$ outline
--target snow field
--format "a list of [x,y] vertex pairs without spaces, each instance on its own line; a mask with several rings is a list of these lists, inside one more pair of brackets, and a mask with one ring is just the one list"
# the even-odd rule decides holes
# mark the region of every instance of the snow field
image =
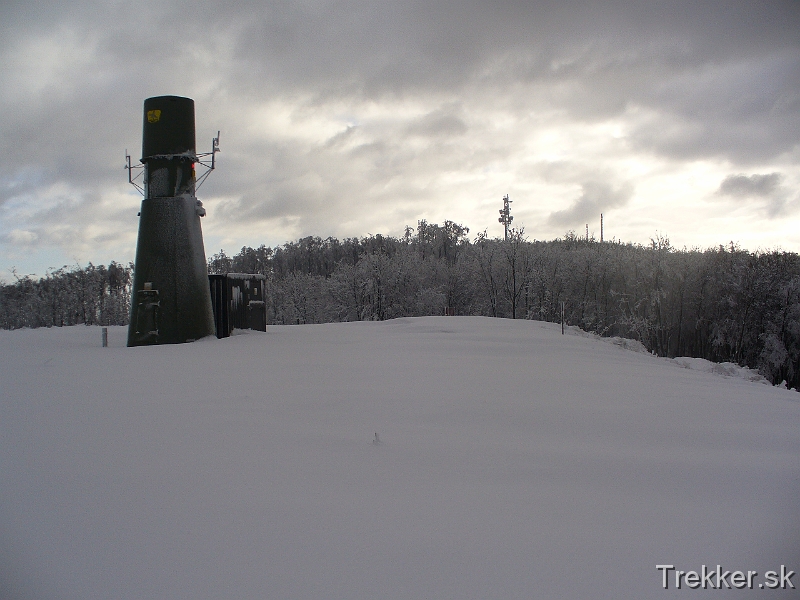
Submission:
[[[554,324],[473,317],[430,317],[377,322],[270,327],[268,331],[174,346],[125,349],[126,328],[110,328],[110,348],[101,348],[99,327],[0,331],[0,598],[644,598],[715,595],[716,590],[662,590],[658,563],[699,571],[702,564],[732,570],[800,569],[800,394],[748,381],[701,372],[595,338],[561,334]],[[794,597],[792,591],[725,590],[725,597]]]

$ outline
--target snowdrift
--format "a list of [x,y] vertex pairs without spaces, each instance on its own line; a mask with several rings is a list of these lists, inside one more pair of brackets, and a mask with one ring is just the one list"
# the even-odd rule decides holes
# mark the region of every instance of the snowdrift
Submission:
[[[659,564],[684,569],[756,570],[756,589],[768,570],[800,569],[800,394],[733,377],[721,377],[591,337],[560,334],[560,326],[537,322],[465,317],[430,317],[380,322],[271,327],[268,331],[173,346],[125,348],[125,328],[110,328],[110,348],[101,348],[99,327],[0,331],[0,598],[193,598],[403,598],[644,598],[720,596],[702,589],[664,589]],[[743,590],[726,590],[725,597],[796,597],[797,590]]]

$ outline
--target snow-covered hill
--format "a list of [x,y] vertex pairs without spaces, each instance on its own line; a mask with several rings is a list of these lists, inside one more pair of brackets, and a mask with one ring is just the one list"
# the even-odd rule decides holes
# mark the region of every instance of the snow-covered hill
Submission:
[[110,328],[110,348],[101,348],[99,327],[0,331],[0,597],[57,599],[386,598],[610,598],[719,597],[717,590],[674,589],[674,571],[665,591],[657,565],[669,564],[680,570],[756,571],[753,590],[725,590],[726,597],[796,597],[797,591],[759,590],[767,571],[800,570],[800,394],[741,379],[702,372],[592,337],[565,335],[553,324],[472,317],[435,317],[378,322],[272,327],[268,331],[174,346],[125,349],[125,328]]

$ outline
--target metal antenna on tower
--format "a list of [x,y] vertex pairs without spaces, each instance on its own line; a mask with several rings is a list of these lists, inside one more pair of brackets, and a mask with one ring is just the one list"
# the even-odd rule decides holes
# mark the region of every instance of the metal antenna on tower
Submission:
[[503,196],[504,208],[499,211],[501,217],[497,220],[504,225],[505,237],[506,242],[508,239],[509,226],[513,220],[513,216],[510,215],[510,204],[512,201],[510,200],[508,195]]

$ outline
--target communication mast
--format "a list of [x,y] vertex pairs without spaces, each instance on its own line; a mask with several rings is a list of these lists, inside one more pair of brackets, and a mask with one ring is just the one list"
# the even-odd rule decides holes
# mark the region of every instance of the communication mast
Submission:
[[[215,155],[219,150],[219,132],[212,142],[212,151],[207,154],[196,154],[194,100],[173,95],[147,98],[144,105],[141,166],[133,167],[126,151],[126,157],[129,180],[144,196],[141,206],[131,302],[128,346],[183,343],[215,335],[215,326],[200,219],[207,213],[194,193],[215,166]],[[208,170],[199,177],[195,174],[198,165]],[[202,162],[200,158],[209,156],[210,163]],[[135,178],[131,169],[141,169]]]
[[512,202],[507,194],[503,197],[504,207],[499,212],[501,216],[498,221],[504,225],[505,238],[506,242],[508,239],[509,227],[514,218],[510,214],[510,203]]

